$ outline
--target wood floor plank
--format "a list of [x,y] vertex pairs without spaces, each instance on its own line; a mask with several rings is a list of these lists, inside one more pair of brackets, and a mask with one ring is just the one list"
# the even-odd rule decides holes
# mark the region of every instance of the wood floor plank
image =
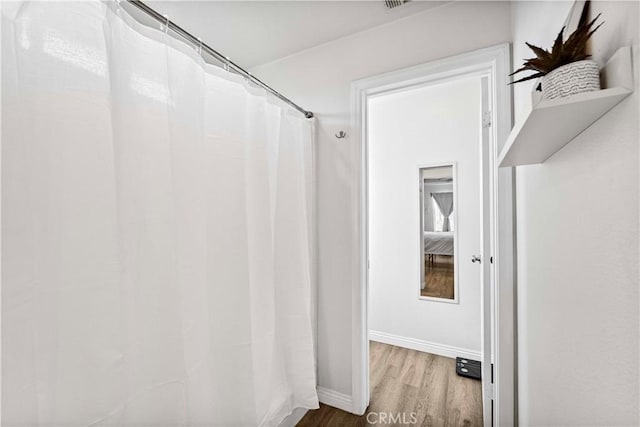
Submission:
[[421,296],[441,298],[454,299],[454,256],[436,255],[433,262],[427,262],[425,266],[425,287],[421,291]]
[[410,350],[406,348],[395,346],[391,346],[391,353],[386,363],[393,366],[399,368],[394,372],[399,375],[400,371],[403,366],[408,355]]
[[429,415],[435,425],[440,425],[439,420],[446,420],[447,401],[446,401],[448,393],[449,381],[448,383],[449,370],[455,369],[455,365],[448,362],[454,359],[451,359],[435,355],[431,355],[432,359],[429,368],[424,377],[419,397],[425,408],[424,413]]
[[427,367],[430,361],[429,357],[426,357],[424,353],[414,350],[410,350],[402,370],[402,379],[403,383],[417,388],[421,387]]
[[391,356],[392,346],[384,345],[386,344],[371,342],[376,344],[378,348],[376,351],[376,357],[370,359],[370,387],[372,390],[377,386],[384,375],[386,370],[387,362],[390,356]]
[[482,407],[482,401],[481,388],[473,387],[474,383],[467,381],[467,378],[461,377],[455,374],[455,372],[450,372],[448,380],[447,396],[446,400],[447,404],[447,425],[456,426],[469,426],[482,425],[482,413],[475,410],[478,406]]
[[[435,427],[482,426],[482,401],[480,381],[458,376],[455,372],[455,360],[453,359],[375,342],[370,342],[370,375],[371,397],[370,405],[364,416],[357,416],[344,411],[321,404],[320,409],[308,412],[297,425],[301,427],[354,427],[404,425]],[[380,422],[379,416],[383,413],[387,414],[386,422]],[[367,421],[367,414],[371,414],[372,424]],[[394,419],[389,418],[389,414],[393,414]]]

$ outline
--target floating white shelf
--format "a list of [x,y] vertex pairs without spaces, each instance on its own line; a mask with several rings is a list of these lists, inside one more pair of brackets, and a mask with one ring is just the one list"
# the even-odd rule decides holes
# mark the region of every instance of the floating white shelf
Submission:
[[550,100],[541,100],[534,106],[529,116],[512,130],[498,158],[498,167],[506,167],[542,163],[559,150],[625,98],[632,93],[630,48],[626,47],[618,50],[602,72],[605,83],[618,83],[614,87],[597,91],[577,94],[569,97]]

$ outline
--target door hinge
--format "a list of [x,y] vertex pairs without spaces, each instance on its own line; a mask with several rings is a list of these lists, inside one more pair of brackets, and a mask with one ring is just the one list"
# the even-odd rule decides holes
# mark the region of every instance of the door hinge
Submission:
[[483,113],[482,122],[482,127],[485,128],[491,127],[492,123],[492,113],[491,111],[487,111]]
[[493,385],[494,381],[494,365],[492,362],[491,367],[491,382]]
[[492,400],[495,399],[495,385],[491,384],[489,384],[488,387],[484,387],[484,392],[486,392],[487,399],[488,398]]

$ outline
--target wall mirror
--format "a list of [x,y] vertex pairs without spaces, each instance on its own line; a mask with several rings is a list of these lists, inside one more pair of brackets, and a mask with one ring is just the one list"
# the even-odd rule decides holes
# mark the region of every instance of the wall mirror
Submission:
[[458,299],[456,282],[457,278],[456,257],[456,197],[455,164],[444,164],[442,165],[419,168],[420,224],[420,292],[419,297],[425,299],[435,299],[448,302],[456,302]]

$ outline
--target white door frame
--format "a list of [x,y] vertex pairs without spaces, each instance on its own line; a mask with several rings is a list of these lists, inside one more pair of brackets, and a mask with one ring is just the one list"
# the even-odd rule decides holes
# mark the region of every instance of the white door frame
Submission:
[[[352,413],[363,414],[369,403],[368,302],[368,237],[367,104],[367,97],[475,73],[488,75],[491,101],[492,163],[490,174],[494,198],[490,220],[493,226],[492,255],[484,254],[483,263],[489,262],[489,256],[494,260],[493,286],[483,289],[483,308],[490,313],[483,313],[483,335],[489,334],[493,365],[493,384],[485,377],[483,381],[483,405],[485,426],[515,426],[515,314],[514,310],[515,260],[513,168],[496,168],[495,160],[511,129],[512,123],[511,94],[508,77],[511,68],[510,45],[507,43],[352,82],[351,87],[351,109],[353,141],[352,152],[356,167],[353,176],[353,207],[355,228],[353,237],[352,318]],[[492,402],[494,410],[492,421],[491,412]],[[487,300],[491,302],[490,307],[486,307]],[[488,325],[484,318],[491,318]]]

